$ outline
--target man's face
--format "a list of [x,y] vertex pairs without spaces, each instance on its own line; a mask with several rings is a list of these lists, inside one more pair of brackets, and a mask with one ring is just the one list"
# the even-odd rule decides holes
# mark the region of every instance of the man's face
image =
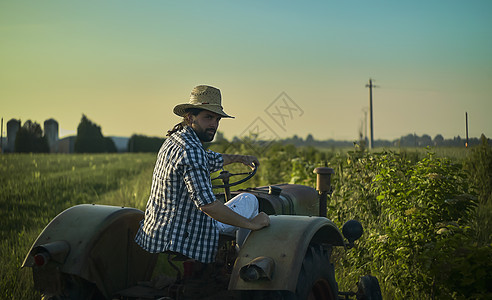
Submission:
[[206,110],[202,110],[199,114],[195,116],[191,115],[192,121],[191,126],[199,138],[201,142],[210,142],[213,140],[218,127],[221,117],[220,115]]

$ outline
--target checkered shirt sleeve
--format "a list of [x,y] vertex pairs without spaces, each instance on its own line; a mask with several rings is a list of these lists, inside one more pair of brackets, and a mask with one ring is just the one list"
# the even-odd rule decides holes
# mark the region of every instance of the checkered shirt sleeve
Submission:
[[201,211],[199,207],[216,201],[211,188],[210,173],[219,170],[223,165],[223,159],[221,154],[210,151],[205,151],[194,131],[190,127],[184,129],[174,134],[165,141],[159,152],[153,175],[153,179],[150,196],[146,206],[145,217],[141,223],[135,239],[137,243],[150,253],[163,252],[168,250],[181,253],[189,257],[205,263],[214,262],[216,253],[218,241],[218,231],[214,220]]

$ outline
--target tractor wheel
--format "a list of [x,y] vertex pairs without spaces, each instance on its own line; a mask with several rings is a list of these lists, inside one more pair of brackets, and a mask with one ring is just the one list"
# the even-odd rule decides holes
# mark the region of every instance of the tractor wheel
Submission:
[[356,299],[359,300],[382,300],[381,290],[379,284],[379,283],[376,277],[368,275],[361,277],[358,284],[358,289],[356,295]]
[[335,278],[334,267],[330,260],[331,252],[331,248],[325,249],[320,245],[311,245],[307,250],[306,254],[303,261],[296,288],[295,297],[285,297],[285,299],[297,299],[320,300],[337,300],[338,286]]
[[334,267],[330,260],[331,252],[331,248],[325,249],[320,245],[312,245],[307,249],[299,275],[295,293],[287,291],[243,291],[241,300],[331,300],[337,300],[338,286],[335,278]]

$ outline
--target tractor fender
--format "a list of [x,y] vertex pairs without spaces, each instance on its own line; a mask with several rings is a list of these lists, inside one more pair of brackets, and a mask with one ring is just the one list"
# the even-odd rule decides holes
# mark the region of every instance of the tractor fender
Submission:
[[[235,262],[229,286],[229,290],[285,290],[295,292],[298,277],[306,251],[310,244],[324,244],[334,246],[345,246],[344,239],[336,224],[324,217],[294,216],[281,215],[277,216],[270,216],[270,226],[257,231],[252,231],[247,238],[241,248]],[[257,260],[269,263],[267,273],[271,273],[271,276],[258,276],[258,280],[245,280],[239,275],[245,273],[244,269],[252,265],[257,269],[263,267],[254,265]]]
[[[136,283],[150,278],[157,258],[157,254],[151,254],[144,250],[133,241],[140,223],[144,216],[142,211],[137,209],[104,205],[82,204],[67,209],[54,218],[44,229],[32,246],[25,259],[22,267],[32,267],[35,278],[46,277],[56,278],[58,274],[52,274],[53,265],[58,272],[77,276],[95,284],[107,298],[114,292]],[[34,255],[44,251],[51,258],[45,267],[36,265]]]

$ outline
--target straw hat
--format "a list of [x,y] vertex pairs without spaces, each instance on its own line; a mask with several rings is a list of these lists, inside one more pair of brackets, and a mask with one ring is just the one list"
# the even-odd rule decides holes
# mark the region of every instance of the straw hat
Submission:
[[204,109],[218,114],[226,118],[235,118],[228,115],[223,111],[223,107],[221,105],[221,94],[219,89],[209,86],[203,85],[199,85],[192,90],[189,103],[184,104],[180,104],[174,107],[173,111],[177,115],[183,117],[185,114],[187,109],[191,108],[195,108]]

